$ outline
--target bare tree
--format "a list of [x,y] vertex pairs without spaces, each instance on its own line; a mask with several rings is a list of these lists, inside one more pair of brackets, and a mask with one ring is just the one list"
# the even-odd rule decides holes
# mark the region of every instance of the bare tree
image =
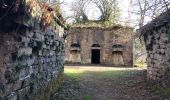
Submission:
[[147,17],[147,21],[149,17],[149,19],[153,19],[159,15],[163,12],[167,10],[168,8],[169,10],[170,2],[169,0],[133,0],[133,4],[134,8],[132,12],[133,13],[138,16],[139,16],[138,19],[139,24],[139,28],[143,26],[145,22],[146,23],[147,22],[146,19]]
[[97,6],[100,11],[101,14],[100,19],[100,20],[105,21],[107,21],[111,19],[116,19],[119,15],[119,9],[117,0],[93,0],[93,3]]
[[139,7],[139,13],[140,11],[139,16],[140,16],[138,20],[139,22],[139,27],[142,27],[144,25],[145,17],[147,10],[148,3],[147,0],[137,0],[137,3]]
[[82,20],[80,21],[87,21],[88,19],[87,13],[85,12],[87,12],[87,8],[90,2],[89,0],[76,0],[76,1],[72,3],[71,8],[74,13],[75,17],[76,20],[78,21]]
[[165,6],[166,7],[163,6],[167,11],[170,7],[170,1],[168,0],[162,0],[162,1],[162,2],[161,1],[161,0],[160,1],[161,3],[163,2],[163,3]]
[[[169,10],[170,1],[168,0],[132,0],[133,6],[133,11],[130,11],[137,16],[138,16],[138,24],[139,28],[143,27],[144,24],[148,22],[148,21],[153,19],[155,18],[163,12],[167,10],[168,8]],[[143,39],[139,39],[142,38],[140,34],[135,34],[134,41],[135,42],[134,49],[135,49],[134,60],[136,61],[139,59],[137,58],[142,58],[142,61],[145,56],[146,58],[146,52],[145,48]]]

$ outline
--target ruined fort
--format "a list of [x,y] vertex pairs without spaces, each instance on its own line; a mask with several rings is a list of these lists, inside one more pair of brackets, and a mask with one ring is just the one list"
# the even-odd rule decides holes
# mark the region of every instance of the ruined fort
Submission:
[[132,66],[133,64],[133,29],[129,27],[125,27],[117,25],[114,26],[109,28],[91,27],[73,27],[68,31],[68,35],[65,41],[66,45],[65,46],[65,59],[66,63],[72,63],[91,64],[102,64],[106,65],[123,66]]
[[[88,100],[129,100],[127,99],[136,100],[169,100],[170,80],[170,10],[168,10],[149,23],[139,29],[140,35],[143,36],[147,52],[147,74],[146,72],[146,68],[133,68],[134,47],[134,28],[120,25],[115,22],[109,24],[109,20],[82,20],[82,16],[75,17],[80,19],[70,26],[67,25],[59,9],[60,7],[55,4],[52,6],[42,0],[1,0],[0,3],[0,100],[78,100],[85,100],[89,98],[89,95],[94,97]],[[156,95],[154,88],[160,85]],[[158,96],[163,93],[168,96],[165,97]],[[63,64],[71,64],[65,67],[65,69]],[[152,84],[149,87],[148,82]]]

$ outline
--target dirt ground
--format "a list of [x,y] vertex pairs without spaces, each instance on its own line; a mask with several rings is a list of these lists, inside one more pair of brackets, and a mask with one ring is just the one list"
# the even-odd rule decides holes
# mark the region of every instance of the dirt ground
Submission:
[[144,68],[135,68],[117,67],[97,66],[65,66],[65,80],[64,85],[60,88],[58,93],[57,93],[53,96],[52,100],[169,100],[165,98],[164,98],[157,94],[155,94],[151,87],[146,82],[146,69]]

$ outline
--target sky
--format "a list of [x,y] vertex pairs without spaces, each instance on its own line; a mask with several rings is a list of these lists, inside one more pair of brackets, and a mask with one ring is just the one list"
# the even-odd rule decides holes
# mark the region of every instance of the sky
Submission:
[[[124,22],[125,21],[126,21],[128,17],[128,13],[126,12],[128,12],[129,2],[131,0],[119,0],[119,3],[121,12],[120,21]],[[75,1],[73,0],[64,0],[65,3],[63,4],[61,8],[62,8],[63,12],[64,17],[65,16],[69,16],[73,14],[73,13],[70,8],[70,4]],[[94,5],[90,5],[89,8],[90,9],[92,9],[87,13],[89,17],[89,19],[94,19],[92,20],[99,18],[100,14],[99,15],[99,11],[97,11],[96,7]]]

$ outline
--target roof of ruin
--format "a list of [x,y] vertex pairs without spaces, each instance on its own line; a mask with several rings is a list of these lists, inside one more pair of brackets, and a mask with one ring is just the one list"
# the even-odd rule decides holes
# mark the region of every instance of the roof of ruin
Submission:
[[132,30],[135,28],[128,26],[124,26],[120,24],[112,23],[113,24],[104,21],[96,20],[90,20],[86,21],[77,23],[74,23],[71,28],[75,28],[88,29],[98,29],[107,30],[118,29],[123,28],[132,29]]
[[89,29],[100,30],[98,29],[107,30],[114,30],[124,28],[125,29],[129,29],[133,30],[133,28],[128,26],[124,26],[117,24],[119,25],[114,25],[109,27],[95,26],[85,26],[81,25],[83,26],[80,25],[76,26],[72,26],[71,29]]
[[148,31],[152,31],[153,30],[158,29],[167,24],[170,23],[170,9],[168,10],[167,11],[163,13],[159,16],[153,20],[149,23],[145,25],[141,28],[140,27],[139,32],[143,35],[147,33]]

